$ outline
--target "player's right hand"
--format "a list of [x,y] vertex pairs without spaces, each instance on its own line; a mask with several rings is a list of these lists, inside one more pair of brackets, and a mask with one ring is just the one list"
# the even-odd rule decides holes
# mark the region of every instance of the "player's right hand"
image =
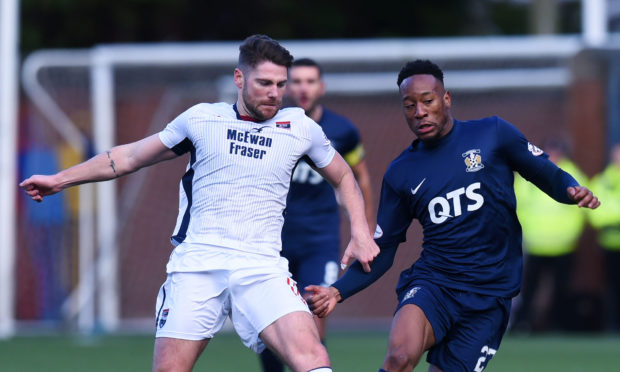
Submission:
[[370,264],[379,253],[381,251],[369,234],[368,239],[363,239],[363,240],[352,238],[345,251],[341,260],[341,269],[344,270],[355,258],[359,261],[365,272],[371,272]]
[[54,176],[40,175],[34,175],[29,178],[21,182],[19,185],[31,198],[33,200],[38,202],[42,201],[44,196],[51,195],[56,193],[62,190],[58,185],[56,181]]
[[307,294],[306,300],[313,314],[321,318],[327,317],[332,312],[336,305],[341,299],[339,291],[334,287],[326,287],[314,285],[310,285],[304,288]]
[[567,192],[570,198],[576,202],[580,208],[586,208],[595,209],[601,204],[597,197],[593,195],[592,191],[590,191],[587,187],[579,186],[572,187],[568,187]]

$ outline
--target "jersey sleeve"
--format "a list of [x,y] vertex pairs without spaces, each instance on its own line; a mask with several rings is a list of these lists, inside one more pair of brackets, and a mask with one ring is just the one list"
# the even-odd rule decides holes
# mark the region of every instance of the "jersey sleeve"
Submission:
[[382,246],[379,254],[373,260],[370,273],[366,273],[363,269],[359,261],[355,261],[342,277],[332,284],[333,287],[337,288],[341,296],[341,302],[370,285],[380,278],[393,264],[397,249],[397,245]]
[[191,147],[191,142],[188,136],[187,131],[189,118],[194,107],[192,107],[179,115],[168,124],[159,134],[160,139],[164,145],[174,151],[177,155],[181,155],[189,151]]
[[330,164],[336,152],[331,143],[319,125],[315,122],[308,118],[311,141],[311,146],[306,154],[318,168],[323,168]]
[[574,204],[574,200],[570,199],[566,190],[569,186],[578,186],[579,184],[572,176],[564,171],[548,159],[548,155],[542,150],[529,142],[519,130],[509,123],[498,117],[498,138],[500,151],[507,159],[509,164],[513,170],[518,172],[522,177],[536,185],[540,189],[558,202],[569,204]]
[[388,180],[389,170],[388,170],[382,184],[380,200],[377,216],[377,227],[375,233],[375,237],[376,243],[380,246],[388,246],[398,244],[406,240],[406,233],[413,219],[408,203]]

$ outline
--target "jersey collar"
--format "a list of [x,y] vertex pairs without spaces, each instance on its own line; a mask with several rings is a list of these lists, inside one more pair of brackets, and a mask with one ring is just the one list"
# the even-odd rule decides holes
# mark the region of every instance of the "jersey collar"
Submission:
[[233,105],[233,109],[235,112],[236,116],[238,120],[253,122],[255,123],[259,122],[259,121],[249,116],[245,115],[241,115],[238,110],[237,107],[236,103],[234,104]]

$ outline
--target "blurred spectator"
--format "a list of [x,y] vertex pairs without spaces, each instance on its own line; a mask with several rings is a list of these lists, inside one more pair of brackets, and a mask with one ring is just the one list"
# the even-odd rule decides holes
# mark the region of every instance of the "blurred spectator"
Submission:
[[614,331],[620,331],[620,142],[612,147],[610,163],[602,172],[594,177],[591,183],[592,191],[598,194],[602,201],[600,209],[594,213],[588,213],[589,219],[593,227],[597,229],[599,244],[604,248],[608,296],[606,307],[608,328]]
[[[532,184],[516,174],[515,179],[515,192],[517,199],[517,214],[523,229],[523,245],[525,257],[524,266],[524,281],[520,297],[521,302],[516,311],[512,329],[516,331],[539,331],[548,328],[554,329],[563,328],[566,323],[569,306],[567,302],[570,292],[570,275],[574,254],[585,225],[586,216],[583,210],[570,205],[558,203]],[[583,172],[568,158],[568,148],[564,141],[557,139],[544,141],[543,150],[549,155],[549,159],[565,171],[571,174],[581,185],[585,185],[587,179]],[[546,288],[544,283],[550,283],[549,304],[539,304],[536,300]]]
[[[71,262],[70,257],[71,246],[66,229],[66,220],[68,212],[66,208],[65,195],[54,195],[43,204],[25,203],[23,217],[28,221],[22,226],[27,226],[27,230],[23,234],[25,244],[27,248],[25,252],[30,268],[32,297],[28,299],[27,313],[35,319],[56,321],[62,319],[61,307],[70,289],[71,270],[70,266]],[[50,174],[56,172],[59,167],[58,155],[54,150],[41,146],[34,146],[23,152],[21,158],[22,174],[31,174],[37,172]],[[22,281],[26,274],[22,273]]]

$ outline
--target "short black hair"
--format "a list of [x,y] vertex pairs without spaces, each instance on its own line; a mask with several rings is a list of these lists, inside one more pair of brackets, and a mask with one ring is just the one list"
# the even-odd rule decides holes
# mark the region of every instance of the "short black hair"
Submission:
[[416,75],[432,75],[443,84],[443,71],[434,63],[428,60],[419,60],[411,61],[407,62],[400,71],[397,80],[397,84],[399,88],[402,82],[402,81],[411,76]]
[[260,34],[255,34],[245,39],[239,48],[240,51],[238,61],[238,67],[242,69],[246,67],[254,68],[260,63],[264,61],[269,61],[277,65],[284,66],[288,68],[292,65],[293,57],[287,49],[283,47],[276,41],[268,36]]
[[291,67],[297,67],[301,66],[310,67],[315,67],[318,69],[319,73],[319,77],[322,77],[323,73],[323,69],[321,65],[320,65],[314,60],[310,58],[300,58],[294,60]]

